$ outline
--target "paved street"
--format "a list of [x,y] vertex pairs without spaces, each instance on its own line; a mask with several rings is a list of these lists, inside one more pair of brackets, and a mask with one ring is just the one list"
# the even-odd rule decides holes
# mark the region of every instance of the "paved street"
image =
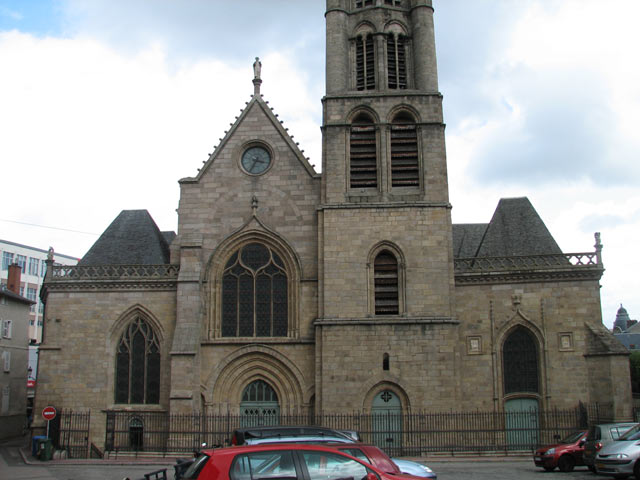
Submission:
[[[156,463],[108,463],[97,461],[89,461],[80,464],[75,461],[63,461],[39,462],[29,457],[26,464],[19,450],[19,445],[9,443],[0,446],[0,480],[121,480],[127,476],[133,479],[142,478],[143,474],[161,468],[168,468],[168,478],[173,479],[173,459],[160,460]],[[513,458],[493,458],[489,459],[465,458],[428,459],[426,463],[438,474],[438,480],[581,480],[593,480],[608,478],[596,476],[583,467],[578,467],[573,473],[548,472],[534,467],[532,459]]]

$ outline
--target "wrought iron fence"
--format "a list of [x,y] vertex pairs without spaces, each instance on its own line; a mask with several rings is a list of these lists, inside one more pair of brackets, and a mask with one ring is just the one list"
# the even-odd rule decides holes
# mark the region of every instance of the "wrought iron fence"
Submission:
[[[502,411],[480,412],[464,412],[388,414],[356,413],[349,414],[285,415],[254,417],[250,423],[257,425],[316,425],[338,429],[358,431],[363,442],[377,445],[393,456],[419,456],[431,453],[531,451],[540,445],[552,443],[578,429],[585,429],[592,424],[611,421],[611,405],[585,405],[574,408],[562,410],[506,412]],[[197,451],[204,442],[209,446],[226,445],[234,429],[247,425],[247,416],[233,415],[173,415],[162,413],[109,411],[107,415],[105,451],[118,452],[159,452],[168,454]]]
[[66,451],[67,458],[87,458],[89,454],[90,411],[82,412],[66,410],[62,410],[58,414],[50,423],[50,429],[49,434],[55,449]]

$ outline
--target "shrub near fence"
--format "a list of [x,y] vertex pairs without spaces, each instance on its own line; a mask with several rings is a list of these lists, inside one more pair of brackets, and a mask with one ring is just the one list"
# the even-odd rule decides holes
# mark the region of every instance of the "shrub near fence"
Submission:
[[589,424],[604,423],[612,420],[610,405],[594,405],[587,406],[581,405],[573,409],[562,410],[511,412],[453,412],[437,413],[427,412],[385,415],[364,413],[343,414],[258,416],[252,417],[233,415],[172,415],[164,413],[109,411],[107,415],[105,450],[116,452],[155,452],[167,454],[191,453],[205,443],[210,446],[225,445],[235,428],[254,425],[318,425],[338,429],[359,431],[363,442],[376,444],[393,456],[418,456],[431,453],[532,451],[542,444],[553,443],[575,430],[587,428]]

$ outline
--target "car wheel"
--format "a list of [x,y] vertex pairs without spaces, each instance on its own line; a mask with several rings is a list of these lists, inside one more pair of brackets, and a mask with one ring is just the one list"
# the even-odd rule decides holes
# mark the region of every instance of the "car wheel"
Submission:
[[593,473],[597,473],[597,471],[595,467],[596,466],[590,465],[587,466],[590,472],[591,471]]
[[568,455],[564,455],[559,458],[558,465],[560,471],[563,472],[570,472],[574,469],[575,463],[575,459],[572,457]]
[[633,472],[634,472],[634,476],[636,480],[640,480],[640,461],[636,461]]

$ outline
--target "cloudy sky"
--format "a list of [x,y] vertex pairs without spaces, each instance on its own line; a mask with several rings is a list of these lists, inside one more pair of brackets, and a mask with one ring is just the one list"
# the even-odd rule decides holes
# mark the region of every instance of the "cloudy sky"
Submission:
[[[321,98],[324,92],[324,0],[0,0],[0,137],[4,206],[0,215],[0,238],[81,257],[122,209],[148,209],[162,230],[177,230],[178,179],[194,175],[252,94],[252,64],[255,56],[262,58],[263,93],[315,166],[321,166]],[[602,280],[603,321],[610,327],[621,302],[633,318],[640,320],[640,255],[633,250],[640,246],[640,134],[640,65],[638,61],[640,2],[633,0],[434,0],[440,87],[444,100],[451,201],[454,223],[487,223],[501,197],[528,196],[565,253],[593,251],[594,232],[601,231],[606,272]]]

